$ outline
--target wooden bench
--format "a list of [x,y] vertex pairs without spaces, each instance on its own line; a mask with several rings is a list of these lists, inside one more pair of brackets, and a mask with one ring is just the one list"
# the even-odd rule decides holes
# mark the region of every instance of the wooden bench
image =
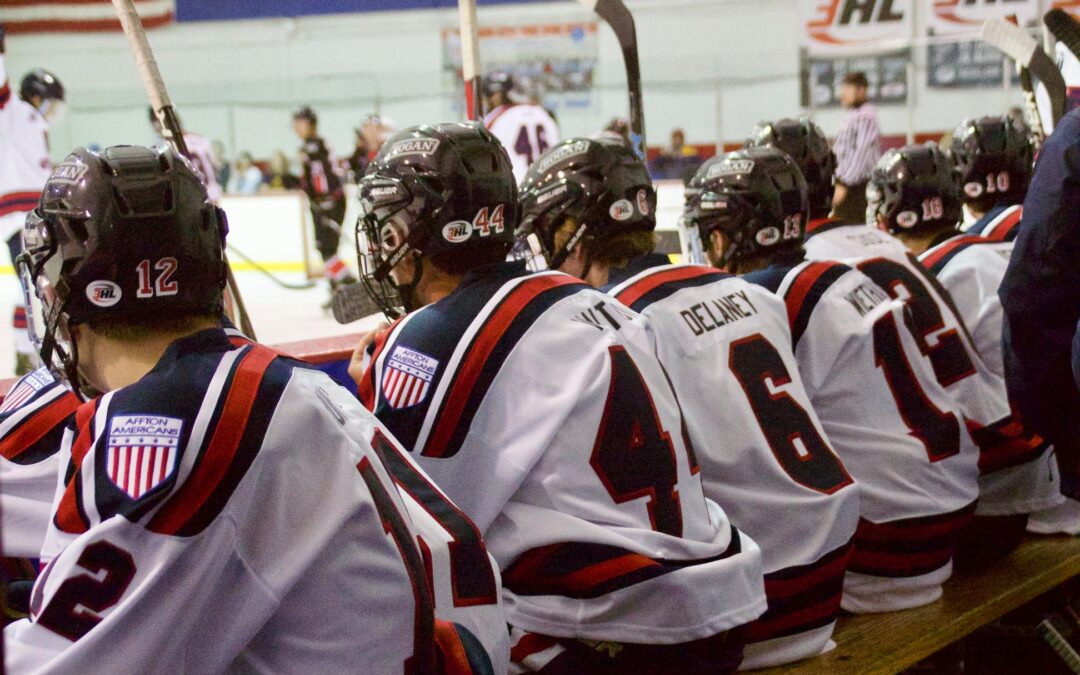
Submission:
[[967,574],[957,573],[945,584],[943,597],[930,605],[892,613],[869,615],[845,615],[840,618],[833,638],[838,646],[828,653],[787,666],[750,672],[795,674],[894,673],[911,666],[1068,580],[1080,574],[1080,538],[1054,536],[1030,538],[1009,556],[988,570]]

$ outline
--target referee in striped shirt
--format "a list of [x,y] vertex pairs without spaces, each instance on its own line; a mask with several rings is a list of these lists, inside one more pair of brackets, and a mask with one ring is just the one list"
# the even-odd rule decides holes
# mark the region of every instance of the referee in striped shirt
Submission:
[[840,103],[850,110],[843,123],[834,141],[834,150],[837,160],[836,181],[833,204],[833,216],[842,222],[850,224],[862,224],[866,222],[866,203],[865,190],[875,165],[881,154],[880,145],[880,133],[876,108],[867,102],[868,81],[864,72],[850,72],[842,79],[840,90]]

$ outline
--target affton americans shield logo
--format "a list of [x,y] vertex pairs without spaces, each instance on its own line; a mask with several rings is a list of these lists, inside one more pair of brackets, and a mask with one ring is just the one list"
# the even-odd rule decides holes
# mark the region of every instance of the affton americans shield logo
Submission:
[[114,484],[136,501],[170,477],[176,466],[183,420],[175,418],[153,415],[115,416],[111,421],[107,447],[107,475]]
[[420,404],[425,400],[439,364],[438,360],[407,347],[397,346],[387,360],[383,376],[383,392],[385,400],[392,408],[406,408]]

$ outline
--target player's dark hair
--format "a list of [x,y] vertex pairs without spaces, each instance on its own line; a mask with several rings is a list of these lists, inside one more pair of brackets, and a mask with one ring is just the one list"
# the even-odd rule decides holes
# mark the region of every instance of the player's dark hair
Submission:
[[864,88],[868,88],[868,80],[866,74],[861,71],[856,71],[854,72],[850,72],[845,75],[842,80],[842,84],[846,84]]
[[185,332],[193,332],[198,328],[207,324],[220,325],[220,318],[218,314],[198,312],[181,312],[154,317],[99,317],[86,322],[95,332],[111,340],[122,342],[138,342],[152,337],[158,334],[173,334]]

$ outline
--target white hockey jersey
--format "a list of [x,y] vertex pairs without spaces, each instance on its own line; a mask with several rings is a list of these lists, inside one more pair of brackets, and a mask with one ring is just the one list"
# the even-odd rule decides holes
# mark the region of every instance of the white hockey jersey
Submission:
[[38,558],[49,521],[59,471],[57,457],[64,431],[79,405],[79,399],[61,384],[55,381],[45,367],[24,376],[11,387],[0,407],[0,555],[7,557]]
[[22,229],[26,213],[34,209],[51,170],[47,133],[48,127],[46,120],[34,107],[19,98],[7,75],[5,57],[0,53],[0,229],[0,236],[5,242]]
[[[866,232],[868,226],[847,226],[827,230],[811,237],[808,243],[815,253],[824,249],[863,272],[893,297],[905,302],[910,330],[919,342],[921,352],[929,358],[938,381],[953,396],[971,435],[980,449],[980,497],[976,516],[998,516],[1025,514],[1057,506],[1061,501],[1058,471],[1047,444],[1038,436],[1027,431],[1013,414],[1003,377],[983,358],[974,341],[960,305],[906,248],[899,240],[879,230],[874,241]],[[1000,322],[995,343],[1000,343]],[[1007,261],[1000,261],[1001,275]],[[983,302],[975,300],[976,312]],[[996,283],[992,294],[996,297]]]
[[684,434],[683,418],[651,346],[644,320],[604,295],[557,271],[528,275],[523,263],[506,263],[469,274],[452,294],[405,317],[373,343],[359,396],[481,530],[502,571],[503,594],[509,623],[524,630],[551,636],[652,644],[676,644],[704,638],[751,621],[765,610],[760,551],[752,539],[731,526],[723,510],[704,497],[697,462]]
[[212,145],[208,138],[192,132],[184,132],[184,139],[188,151],[188,157],[197,170],[206,188],[210,200],[216,203],[221,199],[223,192],[222,187],[218,181]]
[[485,116],[484,124],[500,141],[509,155],[517,182],[521,183],[528,169],[534,161],[549,148],[557,144],[560,140],[558,126],[549,113],[542,106],[531,104],[510,104],[497,107]]
[[182,672],[430,672],[435,664],[435,624],[423,566],[401,503],[370,441],[379,429],[351,396],[323,374],[300,367],[260,345],[232,346],[221,331],[209,330],[175,342],[152,372],[138,382],[81,406],[62,443],[56,506],[41,557],[48,565],[33,588],[30,619],[10,624],[4,632],[8,672],[150,672],[163,667]]
[[742,668],[770,667],[816,655],[828,647],[840,605],[842,585],[859,516],[857,486],[829,444],[804,387],[791,346],[791,336],[783,301],[765,289],[712,268],[693,265],[663,265],[640,272],[610,290],[612,296],[647,319],[660,358],[678,396],[701,468],[706,496],[718,502],[739,529],[749,534],[761,546],[769,609],[749,627]]
[[[498,571],[473,523],[431,482],[370,413],[349,404],[375,430],[366,436],[396,484],[419,544],[435,604],[436,636],[444,653],[464,656],[475,672],[486,672],[485,663],[496,672],[505,672],[508,666],[509,637],[498,591],[500,581]],[[0,449],[8,462],[0,463],[0,493],[5,550],[10,540],[13,547],[11,555],[37,558],[48,526],[57,480],[58,463],[56,456],[65,427],[73,418],[79,400],[42,369],[16,382],[0,410]],[[469,587],[486,589],[486,603],[473,596],[463,603],[460,597]],[[224,329],[235,348],[251,342],[233,328]]]
[[970,519],[978,494],[978,453],[949,394],[937,382],[929,360],[920,353],[918,343],[905,326],[903,305],[892,299],[865,275],[846,266],[829,262],[803,262],[793,267],[777,266],[746,275],[746,279],[766,286],[784,299],[799,367],[808,394],[834,448],[859,485],[861,518],[855,535],[853,556],[845,580],[841,606],[851,612],[892,611],[926,604],[940,597],[942,583],[951,576],[951,561],[957,533]]

